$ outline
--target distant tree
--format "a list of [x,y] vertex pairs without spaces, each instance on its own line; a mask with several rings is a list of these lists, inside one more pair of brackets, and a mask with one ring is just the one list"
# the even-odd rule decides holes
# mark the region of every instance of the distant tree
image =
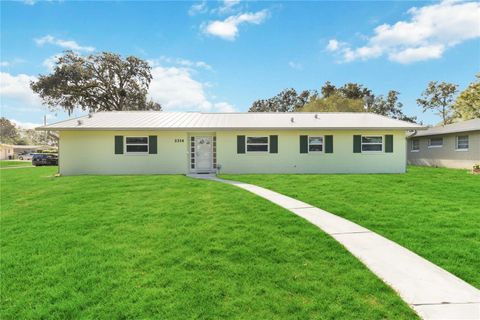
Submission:
[[422,107],[423,111],[432,110],[437,111],[437,113],[442,119],[443,125],[449,124],[453,121],[454,115],[453,103],[455,100],[455,95],[457,92],[458,85],[444,82],[430,81],[426,89],[422,93],[421,98],[417,99],[417,104]]
[[476,118],[480,118],[480,72],[476,76],[477,80],[469,85],[464,91],[460,93],[455,102],[453,108],[457,117],[462,120],[467,120]]
[[274,97],[267,99],[263,99],[255,101],[250,108],[248,112],[290,112],[299,111],[309,101],[310,97],[315,95],[316,93],[312,91],[305,90],[298,94],[294,88],[290,88],[282,91]]
[[15,142],[15,145],[29,145],[29,141],[25,138],[23,137],[18,138]]
[[321,91],[322,97],[327,98],[332,95],[337,93],[337,89],[336,86],[331,84],[330,81],[328,81],[321,87]]
[[340,87],[333,85],[328,81],[320,88],[321,96],[319,96],[317,91],[312,91],[304,90],[300,95],[293,89],[288,89],[284,90],[276,96],[269,99],[255,101],[248,112],[354,112],[371,112],[406,121],[415,122],[417,117],[410,117],[403,114],[402,109],[403,105],[398,100],[399,91],[390,90],[386,98],[381,95],[376,97],[371,90],[360,84],[354,83],[348,83]]
[[354,83],[346,83],[345,85],[337,89],[343,96],[349,99],[362,99],[367,96],[372,95],[372,91],[369,89],[360,84]]
[[20,138],[18,130],[14,123],[13,123],[8,119],[4,117],[0,117],[0,139],[2,143],[11,144],[16,144],[17,140]]
[[362,99],[353,99],[345,98],[344,96],[337,93],[333,93],[335,94],[330,94],[326,97],[317,97],[311,100],[303,107],[301,111],[306,112],[364,112],[364,108]]
[[46,137],[49,137],[48,136],[45,132],[41,131],[37,131],[33,129],[26,129],[24,130],[20,130],[20,135],[26,142],[26,144],[33,145],[41,145],[46,144]]
[[152,79],[151,68],[147,62],[133,56],[128,57],[124,59],[117,54],[105,52],[82,57],[73,51],[66,51],[64,55],[56,60],[53,72],[48,75],[40,75],[37,81],[32,81],[30,85],[32,90],[42,98],[43,102],[53,110],[59,106],[71,114],[76,107],[89,112],[121,110],[162,110],[160,105],[147,99],[148,88]]
[[413,116],[411,117],[405,115],[402,110],[403,106],[402,102],[398,102],[398,98],[399,92],[392,90],[391,89],[388,93],[386,98],[381,95],[374,97],[372,105],[369,108],[369,112],[371,112],[382,115],[387,116],[391,118],[396,119],[412,122],[416,122],[417,118]]

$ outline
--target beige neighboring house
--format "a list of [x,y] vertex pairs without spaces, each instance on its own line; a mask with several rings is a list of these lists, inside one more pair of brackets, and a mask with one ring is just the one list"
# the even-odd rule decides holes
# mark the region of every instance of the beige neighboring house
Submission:
[[0,160],[6,160],[13,159],[14,155],[14,146],[12,145],[0,143]]
[[471,169],[474,164],[480,163],[480,118],[447,125],[434,127],[416,133],[408,137],[408,163],[413,165],[430,166]]
[[59,172],[65,175],[96,174],[178,174],[219,172],[226,173],[403,173],[406,169],[406,130],[423,130],[423,126],[369,113],[211,113],[189,112],[123,111],[119,112],[102,112],[37,128],[59,132]]

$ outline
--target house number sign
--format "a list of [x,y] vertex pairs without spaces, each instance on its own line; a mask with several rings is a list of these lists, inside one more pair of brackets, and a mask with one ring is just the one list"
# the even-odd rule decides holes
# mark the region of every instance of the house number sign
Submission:
[[184,139],[178,138],[173,141],[176,143],[183,143],[184,141]]

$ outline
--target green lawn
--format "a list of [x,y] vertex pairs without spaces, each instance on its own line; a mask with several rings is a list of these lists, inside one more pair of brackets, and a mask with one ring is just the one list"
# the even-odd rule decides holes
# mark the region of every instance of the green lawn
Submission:
[[8,167],[27,166],[32,166],[32,162],[30,161],[11,160],[0,160],[0,167]]
[[45,318],[88,318],[111,319],[117,318],[206,319],[218,318],[255,319],[411,319],[417,317],[398,296],[335,241],[307,222],[261,198],[233,186],[179,176],[105,176],[53,177],[55,166],[1,171],[1,306],[0,319]]
[[469,174],[466,170],[420,167],[409,167],[407,174],[336,175],[224,175],[225,178],[247,182],[268,188],[303,201],[353,221],[399,243],[477,287],[480,287],[480,177]]

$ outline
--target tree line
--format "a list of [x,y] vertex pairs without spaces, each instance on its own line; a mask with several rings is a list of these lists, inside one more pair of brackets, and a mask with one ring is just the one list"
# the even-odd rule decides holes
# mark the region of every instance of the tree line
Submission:
[[[63,55],[57,58],[51,73],[39,76],[37,80],[31,82],[30,87],[52,111],[63,110],[70,114],[76,109],[90,112],[105,111],[140,110],[162,110],[161,104],[148,99],[148,89],[152,79],[151,68],[148,62],[133,56],[124,58],[115,53],[105,52],[82,56],[72,51],[65,51]],[[403,114],[403,104],[399,101],[399,91],[391,90],[385,95],[377,94],[360,83],[348,83],[338,87],[327,81],[319,90],[304,90],[299,93],[293,88],[286,89],[271,98],[256,100],[251,106],[248,112],[371,112],[406,121],[417,122],[416,117]],[[480,117],[480,72],[474,81],[458,95],[458,85],[450,83],[434,81],[430,82],[417,101],[423,112],[433,110],[440,115],[443,124]],[[38,138],[34,130],[21,131],[6,119],[2,118],[0,129],[2,142],[19,144],[28,143],[37,144]]]
[[[408,116],[403,113],[403,105],[399,100],[399,92],[391,89],[386,96],[374,94],[372,90],[360,84],[354,83],[348,83],[338,88],[328,81],[318,90],[304,90],[299,93],[293,88],[285,89],[272,98],[256,100],[251,106],[248,112],[372,112],[396,119],[413,122],[417,121],[416,116]],[[456,121],[480,118],[480,73],[476,75],[476,80],[457,96],[458,90],[458,85],[445,82],[431,81],[416,102],[424,111],[432,110],[440,116],[443,124],[448,124]]]
[[0,142],[8,144],[19,145],[43,145],[58,146],[58,136],[52,132],[40,132],[33,129],[24,129],[17,126],[7,118],[1,116],[0,121]]

